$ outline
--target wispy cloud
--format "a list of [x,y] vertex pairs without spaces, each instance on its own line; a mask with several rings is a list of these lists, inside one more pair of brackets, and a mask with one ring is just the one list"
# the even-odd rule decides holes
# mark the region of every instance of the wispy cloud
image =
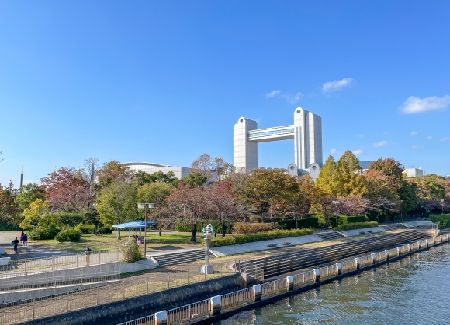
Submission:
[[418,132],[416,131],[411,131],[410,134],[410,136],[414,136],[418,135]]
[[294,104],[299,102],[303,96],[304,95],[300,92],[292,93],[285,93],[279,90],[273,90],[265,94],[266,99],[267,98],[280,98],[284,100],[290,104]]
[[380,148],[385,146],[389,143],[388,142],[387,140],[383,140],[373,143],[373,147],[376,148]]
[[433,137],[429,135],[430,136],[426,136],[426,140],[432,140],[433,138]]
[[446,142],[450,141],[450,137],[443,137],[439,140],[442,142]]
[[353,79],[351,78],[342,78],[344,79],[331,81],[326,82],[322,85],[322,89],[324,93],[329,92],[341,90],[344,88],[348,87],[353,81]]
[[336,148],[332,148],[330,151],[330,155],[334,155],[338,152]]
[[411,148],[415,150],[423,149],[424,147],[424,145],[412,145]]
[[409,97],[402,105],[401,109],[404,114],[414,114],[442,110],[447,108],[450,104],[450,95],[445,95],[441,97],[436,96],[421,98],[413,96]]
[[361,149],[355,149],[357,150],[352,150],[352,153],[356,156],[360,156],[365,152]]
[[281,92],[280,90],[273,90],[265,94],[265,97],[268,98],[273,98],[278,96],[282,93]]

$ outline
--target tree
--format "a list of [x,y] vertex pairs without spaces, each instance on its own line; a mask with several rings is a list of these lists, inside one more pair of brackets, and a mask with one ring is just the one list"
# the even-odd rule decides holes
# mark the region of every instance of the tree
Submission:
[[149,183],[166,183],[171,185],[175,187],[177,186],[179,181],[176,177],[173,171],[169,171],[168,173],[163,173],[162,171],[158,171],[152,174],[147,173],[142,171],[138,171],[134,176],[134,179],[137,181],[139,185],[143,185]]
[[402,186],[403,182],[403,166],[397,161],[391,158],[383,159],[381,158],[374,162],[369,165],[369,170],[375,170],[381,172],[385,176],[385,180],[389,186],[393,187],[398,192]]
[[40,198],[39,198],[30,203],[29,206],[24,209],[23,214],[24,218],[20,224],[20,227],[26,230],[31,230],[35,228],[39,223],[44,215],[47,215],[49,212],[49,206],[47,202]]
[[323,191],[331,195],[336,196],[336,164],[334,160],[333,156],[330,155],[327,159],[324,165],[320,171],[319,176],[317,180],[317,186]]
[[11,183],[9,187],[3,188],[0,183],[0,230],[2,229],[2,225],[6,225],[13,226],[18,224],[19,218],[19,208],[16,203],[14,199],[15,194],[12,188]]
[[187,186],[192,188],[195,187],[200,187],[206,184],[206,183],[208,179],[206,176],[200,173],[196,172],[191,172],[188,176],[183,179],[183,181]]
[[37,199],[45,200],[46,193],[44,188],[41,186],[35,183],[30,183],[23,185],[21,191],[16,197],[16,202],[21,211],[25,209],[33,202]]
[[369,200],[359,195],[350,195],[346,197],[340,197],[335,200],[333,204],[333,209],[335,214],[342,215],[348,215],[352,216],[359,215],[364,215],[369,207]]
[[225,237],[226,231],[225,223],[230,221],[237,216],[238,212],[232,187],[232,183],[228,181],[220,181],[215,183],[208,188],[207,189],[209,192],[210,201],[212,206],[213,214],[220,220],[221,224],[222,236]]
[[85,180],[89,183],[89,187],[91,200],[89,201],[93,202],[95,201],[96,189],[96,178],[98,167],[98,159],[94,157],[93,157],[86,159],[84,163],[83,176]]
[[336,184],[336,192],[337,196],[361,195],[365,193],[366,189],[364,177],[361,174],[361,168],[358,160],[354,154],[350,151],[346,151],[339,159],[336,164],[335,176]]
[[139,202],[155,203],[157,207],[161,206],[164,204],[166,197],[170,195],[171,191],[173,190],[173,186],[169,184],[165,183],[148,183],[143,185],[138,188],[137,199],[138,197]]
[[[288,214],[293,216],[297,223],[298,219],[302,218],[309,214],[312,205],[315,199],[315,196],[317,191],[317,187],[312,179],[308,174],[299,178],[298,183],[298,191],[294,192],[292,198],[291,204]],[[298,226],[296,223],[296,228]]]
[[439,211],[441,208],[441,201],[443,198],[445,203],[446,189],[446,182],[445,178],[437,175],[432,174],[417,178],[412,181],[417,185],[418,199],[423,208],[428,212],[431,211]]
[[98,187],[101,189],[108,186],[114,182],[121,182],[130,181],[132,177],[132,173],[127,166],[123,166],[119,161],[111,161],[104,164],[102,168],[97,171],[98,181]]
[[192,169],[195,173],[199,173],[203,175],[207,178],[208,182],[212,182],[216,180],[222,180],[224,177],[233,173],[234,169],[233,165],[227,162],[220,156],[213,158],[208,154],[204,154],[200,155],[197,159],[192,162]]
[[381,170],[379,169],[370,169],[370,168],[365,174],[367,185],[368,190],[364,197],[369,200],[369,210],[375,212],[379,215],[381,213],[387,213],[398,212],[400,207],[400,196],[396,188],[391,185],[392,179]]
[[41,179],[42,185],[47,194],[46,198],[49,205],[52,210],[75,211],[83,211],[88,209],[95,200],[92,196],[89,182],[84,179],[81,171],[70,168],[63,167],[49,174],[50,175]]
[[[98,212],[100,217],[100,221],[106,226],[110,227],[114,224],[118,224],[138,218],[137,197],[137,187],[134,182],[116,181],[103,188],[98,194],[96,205],[96,209]],[[118,238],[120,238],[120,229],[118,232]]]
[[289,209],[290,204],[292,201],[292,196],[298,192],[298,185],[296,179],[285,172],[285,170],[279,169],[257,169],[249,176],[245,184],[245,191],[248,202],[256,207],[261,216],[262,220],[264,220],[264,216],[268,211],[271,216],[274,214],[284,215]]
[[185,221],[189,222],[191,225],[191,241],[196,243],[196,231],[197,223],[204,219],[206,219],[211,211],[211,203],[208,191],[203,187],[190,187],[185,184],[181,183],[178,188],[171,192],[166,201],[173,215],[181,217]]

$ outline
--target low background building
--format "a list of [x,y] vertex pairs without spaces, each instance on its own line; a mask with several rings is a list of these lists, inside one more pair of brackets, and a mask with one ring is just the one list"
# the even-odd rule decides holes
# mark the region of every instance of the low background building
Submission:
[[422,169],[418,168],[407,168],[402,172],[408,177],[414,178],[416,177],[420,177],[424,176],[424,171]]
[[141,171],[150,174],[160,171],[166,174],[171,170],[179,180],[189,175],[191,169],[187,167],[181,167],[159,164],[155,163],[143,162],[126,162],[121,165],[128,167],[132,171],[136,172]]

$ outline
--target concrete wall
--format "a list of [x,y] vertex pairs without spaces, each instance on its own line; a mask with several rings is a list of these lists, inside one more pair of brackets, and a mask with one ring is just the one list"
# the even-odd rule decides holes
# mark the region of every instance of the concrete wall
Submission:
[[242,278],[238,273],[220,278],[171,289],[164,291],[109,304],[102,305],[60,315],[28,322],[26,324],[41,325],[50,325],[63,324],[67,325],[82,324],[94,324],[98,325],[115,324],[126,321],[132,318],[136,318],[151,314],[161,310],[166,310],[197,301],[208,298],[214,294],[221,294],[242,288],[243,284]]

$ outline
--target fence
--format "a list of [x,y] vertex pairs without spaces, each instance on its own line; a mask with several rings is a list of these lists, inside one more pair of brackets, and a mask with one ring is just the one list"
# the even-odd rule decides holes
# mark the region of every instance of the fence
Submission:
[[51,272],[61,270],[77,268],[102,264],[117,262],[122,259],[122,254],[118,252],[97,251],[99,252],[93,252],[89,255],[81,254],[57,256],[54,256],[46,258],[22,259],[10,261],[9,265],[0,266],[0,279],[6,279],[40,273]]
[[[325,280],[331,281],[339,276],[344,276],[378,264],[382,264],[390,259],[395,259],[413,252],[422,250],[428,247],[449,241],[449,234],[444,234],[430,240],[418,241],[412,244],[407,244],[388,250],[345,260],[331,265],[320,267],[320,268],[277,279],[234,292],[212,298],[195,303],[172,309],[167,312],[160,312],[146,317],[154,316],[152,322],[141,323],[141,318],[116,325],[132,325],[145,324],[154,325],[166,323],[169,325],[188,323],[197,318],[206,318],[218,315],[222,311],[236,310],[241,306],[253,303],[259,300],[264,300],[274,296],[286,293],[290,291],[297,290],[309,284],[319,283]],[[155,317],[159,314],[160,318]]]
[[[235,272],[228,268],[227,263],[219,264],[215,264],[216,273],[207,275],[199,272],[199,267],[195,266],[183,266],[183,270],[176,270],[168,268],[160,272],[157,271],[136,277],[123,279],[101,286],[83,291],[64,294],[46,299],[37,299],[32,302],[3,308],[0,308],[0,324],[13,324],[23,322],[78,310],[99,305],[110,303],[165,290],[171,288],[220,277]],[[191,307],[192,315],[202,315],[202,305]],[[131,323],[134,324],[147,324],[145,323]]]

